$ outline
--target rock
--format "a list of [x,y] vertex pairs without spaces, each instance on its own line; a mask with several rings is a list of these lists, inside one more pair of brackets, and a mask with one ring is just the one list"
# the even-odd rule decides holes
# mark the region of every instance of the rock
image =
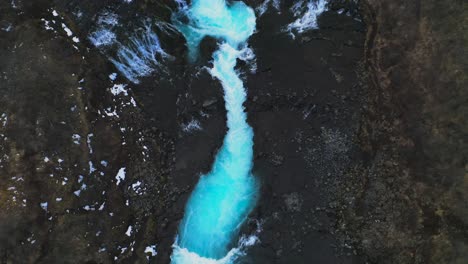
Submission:
[[208,99],[203,102],[202,106],[205,108],[209,107],[215,104],[216,102],[217,104],[217,99],[215,98],[211,98],[213,99]]

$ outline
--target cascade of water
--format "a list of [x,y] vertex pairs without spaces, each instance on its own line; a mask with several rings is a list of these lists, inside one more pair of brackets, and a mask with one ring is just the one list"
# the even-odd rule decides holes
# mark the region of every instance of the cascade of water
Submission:
[[158,60],[158,56],[163,59],[172,57],[161,48],[158,36],[153,31],[149,25],[146,25],[144,32],[136,35],[132,36],[130,43],[126,46],[121,45],[117,53],[117,59],[111,59],[111,61],[120,72],[128,79],[134,83],[139,83],[139,78],[142,77],[148,76],[161,64]]
[[198,263],[231,263],[240,253],[240,248],[233,248],[233,244],[241,226],[252,209],[255,205],[258,188],[255,178],[251,174],[253,154],[253,130],[247,123],[243,105],[246,99],[246,92],[242,82],[235,70],[236,60],[242,57],[245,52],[247,39],[252,35],[255,29],[255,15],[253,10],[242,2],[234,2],[227,4],[225,0],[194,0],[191,5],[184,8],[174,16],[174,24],[186,38],[189,51],[189,58],[193,60],[197,59],[199,44],[206,35],[219,39],[222,43],[213,56],[213,67],[210,71],[211,75],[219,80],[223,86],[225,103],[227,114],[227,123],[228,131],[222,146],[217,155],[211,171],[200,179],[187,203],[184,217],[180,225],[178,236],[171,259],[173,264]]

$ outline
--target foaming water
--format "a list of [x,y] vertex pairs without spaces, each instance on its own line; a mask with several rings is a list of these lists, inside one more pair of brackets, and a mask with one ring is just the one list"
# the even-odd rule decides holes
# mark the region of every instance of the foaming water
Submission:
[[200,42],[204,37],[209,36],[219,39],[222,43],[213,56],[213,66],[209,73],[222,83],[227,114],[227,123],[228,131],[210,172],[204,175],[200,179],[187,203],[184,217],[180,225],[178,237],[174,245],[174,250],[171,259],[173,264],[198,263],[227,263],[232,263],[235,259],[243,254],[242,249],[250,244],[242,240],[236,245],[235,241],[238,236],[239,230],[250,212],[255,205],[258,191],[257,183],[251,173],[253,153],[253,130],[247,123],[243,105],[246,99],[246,92],[242,82],[235,69],[237,59],[244,59],[249,52],[246,46],[247,39],[252,35],[255,29],[255,15],[253,10],[242,2],[232,2],[228,3],[224,0],[194,0],[190,6],[182,8],[178,14],[174,15],[174,24],[186,38],[189,51],[189,58],[193,61],[197,59]]
[[142,33],[134,35],[130,40],[130,43],[126,46],[121,45],[117,53],[117,59],[111,59],[111,61],[115,66],[126,78],[135,83],[140,83],[138,78],[148,76],[154,71],[156,67],[160,66],[159,58],[171,58],[161,47],[158,36],[154,33],[149,25],[147,25]]
[[294,15],[297,19],[283,28],[283,32],[288,32],[294,39],[296,34],[300,34],[304,32],[309,30],[318,28],[317,19],[324,11],[326,11],[327,0],[305,0],[301,1],[298,1],[292,6],[290,10]]
[[109,55],[109,59],[120,72],[124,76],[130,81],[134,83],[139,83],[140,78],[149,76],[157,70],[164,70],[163,62],[167,60],[171,60],[172,56],[165,52],[161,46],[158,36],[152,28],[154,24],[159,28],[160,32],[170,35],[175,30],[163,22],[151,23],[148,21],[144,22],[144,26],[140,28],[126,40],[121,42],[115,32],[119,24],[118,17],[116,14],[106,12],[97,18],[98,29],[90,34],[88,38],[99,50],[105,54],[109,54],[113,48],[117,48],[115,55]]
[[[251,34],[252,35],[255,29],[255,15],[253,10],[242,2],[233,2],[228,6],[225,0],[194,0],[190,7],[184,8],[175,16],[174,21],[175,26],[183,33],[186,39],[189,51],[190,59],[194,61],[197,57],[199,45],[202,39],[207,36],[215,37],[224,41],[235,49],[239,49],[242,44],[243,46]],[[189,23],[182,23],[188,18]]]
[[266,12],[271,5],[279,14],[281,12],[280,1],[281,0],[264,0],[264,2],[257,7],[256,10],[259,16],[261,16],[266,13]]
[[112,45],[116,40],[116,34],[111,31],[107,29],[101,29],[90,34],[89,39],[93,44],[97,47]]

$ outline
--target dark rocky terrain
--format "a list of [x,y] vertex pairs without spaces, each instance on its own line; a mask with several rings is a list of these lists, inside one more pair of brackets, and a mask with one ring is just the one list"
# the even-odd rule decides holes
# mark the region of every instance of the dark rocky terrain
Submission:
[[[261,199],[243,231],[248,234],[261,226],[260,243],[250,248],[244,263],[468,263],[468,239],[467,86],[468,4],[464,1],[404,0],[363,0],[358,3],[336,0],[318,20],[320,29],[306,32],[293,39],[279,30],[293,19],[287,11],[294,1],[283,1],[280,14],[272,8],[257,20],[257,32],[249,42],[257,57],[257,73],[249,73],[249,64],[238,63],[249,91],[246,109],[255,132],[255,174],[262,182]],[[109,61],[116,49],[96,49],[86,37],[97,28],[96,22],[103,13],[111,12],[120,16],[116,34],[124,43],[147,17],[155,21],[169,21],[174,1],[93,1],[13,0],[0,3],[0,263],[168,263],[178,223],[183,215],[186,200],[201,173],[208,171],[225,132],[225,112],[220,85],[201,66],[207,66],[216,43],[208,39],[203,42],[203,59],[196,65],[186,64],[183,38],[175,33],[158,32],[164,49],[175,57],[137,86],[118,74],[114,81],[108,76],[117,71]],[[184,129],[192,121],[197,121],[201,129]],[[80,42],[74,42],[62,25],[70,29]],[[154,244],[157,256],[144,251]],[[258,6],[260,1],[250,0],[248,4]]]

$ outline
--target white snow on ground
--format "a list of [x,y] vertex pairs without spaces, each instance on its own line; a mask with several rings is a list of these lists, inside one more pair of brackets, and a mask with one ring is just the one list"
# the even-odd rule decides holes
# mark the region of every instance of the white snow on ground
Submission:
[[126,85],[124,84],[116,84],[111,88],[109,89],[111,89],[111,93],[116,96],[117,95],[121,94],[122,93],[126,96],[128,96],[128,91],[124,88],[126,88]]
[[132,184],[132,188],[135,192],[137,190],[140,185],[141,187],[141,182],[139,181],[135,182],[137,183]]
[[126,172],[125,173],[126,168],[125,167],[121,167],[123,168],[120,168],[115,178],[117,180],[116,185],[119,185],[121,181],[125,180]]
[[132,184],[131,187],[136,194],[141,195],[144,193],[145,189],[142,185],[142,182],[141,181],[137,181],[137,182]]
[[156,246],[157,245],[149,245],[151,246],[147,246],[145,249],[144,253],[150,253],[152,257],[156,256],[157,255]]
[[128,226],[128,228],[125,234],[130,237],[132,232],[132,226],[130,226],[132,225]]
[[40,202],[40,207],[47,212],[48,206],[48,202],[42,202],[41,204]]
[[44,28],[47,30],[55,31],[53,27],[51,26],[50,21],[47,20],[43,18],[40,20],[44,22]]
[[104,112],[106,116],[111,117],[115,117],[119,118],[119,116],[115,108],[113,111],[111,107],[106,108],[108,109],[104,109]]
[[8,121],[8,117],[6,113],[4,113],[0,116],[0,120],[1,122],[3,127],[5,127]]
[[112,73],[109,75],[109,79],[113,81],[116,79],[117,75],[117,73]]
[[73,32],[63,23],[61,25],[65,32],[66,32],[67,36],[73,36]]
[[[72,36],[74,35],[71,29],[63,22],[58,23],[55,19],[64,21],[63,20],[65,19],[55,10],[51,10],[51,12],[54,18],[50,21],[45,19],[46,18],[41,18],[41,20],[44,24],[44,28],[47,30],[54,31],[52,32],[57,33],[57,31],[54,27],[54,26],[62,28],[68,37],[71,37],[71,40],[75,43],[79,43],[80,41],[78,37],[76,36]],[[75,45],[72,46],[78,51],[78,47]]]
[[74,134],[72,135],[73,143],[79,145],[80,143],[81,136],[77,134]]
[[95,170],[96,172],[96,167],[95,169],[93,162],[91,161],[88,162],[89,166],[89,174],[92,174]]
[[93,154],[93,150],[91,144],[91,138],[94,136],[93,133],[91,133],[87,135],[87,143],[89,151],[89,154]]

